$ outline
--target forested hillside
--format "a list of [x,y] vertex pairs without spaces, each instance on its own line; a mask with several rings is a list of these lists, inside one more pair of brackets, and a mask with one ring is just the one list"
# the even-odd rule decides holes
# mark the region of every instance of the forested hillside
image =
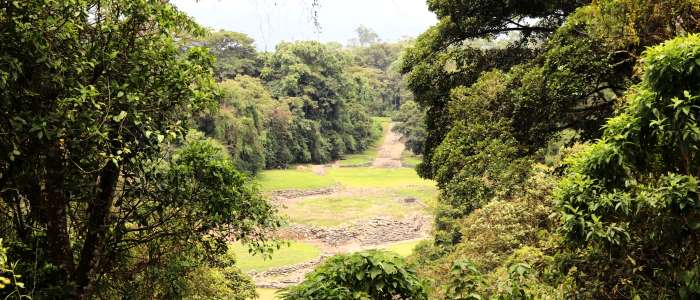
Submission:
[[[700,299],[700,27],[700,0],[583,0],[533,1],[426,0],[438,22],[417,37],[385,41],[369,27],[359,26],[346,46],[338,42],[301,41],[279,42],[272,51],[258,51],[254,39],[243,33],[205,28],[171,1],[93,0],[0,1],[0,296],[4,299],[380,299]],[[319,2],[313,0],[311,20],[318,28]]]
[[398,109],[403,101],[410,99],[411,95],[404,86],[397,66],[399,54],[408,42],[392,43],[381,42],[370,29],[359,27],[358,34],[361,44],[348,48],[338,45],[309,42],[280,43],[272,53],[256,52],[252,39],[241,33],[220,31],[211,33],[203,39],[189,41],[188,45],[200,45],[206,47],[215,56],[214,75],[219,81],[219,105],[197,118],[200,130],[223,143],[240,169],[254,174],[265,168],[283,168],[296,163],[325,163],[365,150],[379,137],[381,128],[371,122],[370,116],[384,116]]
[[438,15],[439,23],[421,35],[406,54],[401,68],[418,103],[426,109],[427,134],[423,162],[417,167],[421,176],[436,180],[441,192],[433,240],[420,246],[414,259],[421,275],[432,279],[432,297],[458,300],[496,297],[500,299],[559,298],[591,299],[672,298],[698,298],[698,212],[700,197],[696,188],[697,172],[697,90],[698,38],[700,4],[696,1],[640,1],[632,0],[580,1],[439,1],[428,1],[430,9]]
[[254,40],[242,33],[206,30],[168,1],[39,1],[0,2],[0,181],[0,295],[9,299],[28,297],[39,299],[98,298],[163,299],[248,299],[256,295],[252,280],[240,270],[229,243],[244,243],[253,252],[265,257],[283,244],[273,232],[285,223],[276,205],[260,192],[255,175],[264,169],[282,168],[301,163],[328,163],[375,146],[383,131],[382,123],[370,117],[392,114],[410,95],[396,66],[400,51],[410,42],[384,43],[370,30],[361,26],[357,31],[363,42],[350,47],[309,41],[280,43],[273,52],[259,52],[254,46]]

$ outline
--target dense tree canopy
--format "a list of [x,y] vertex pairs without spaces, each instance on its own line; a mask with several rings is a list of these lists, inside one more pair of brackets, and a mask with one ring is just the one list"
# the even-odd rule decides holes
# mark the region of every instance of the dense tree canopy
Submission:
[[[74,297],[91,298],[94,294],[140,292],[135,298],[175,297],[178,293],[164,270],[183,260],[201,261],[224,250],[227,238],[240,238],[261,246],[266,239],[265,230],[278,225],[274,210],[235,168],[221,148],[205,140],[184,140],[188,121],[193,114],[211,103],[214,87],[211,71],[213,60],[202,48],[192,47],[183,52],[174,41],[177,37],[203,33],[200,27],[166,1],[115,1],[16,1],[0,3],[0,48],[2,52],[0,78],[0,157],[0,233],[9,240],[11,261],[20,260],[23,264],[17,268],[32,279],[36,298]],[[179,275],[191,267],[180,263]],[[131,284],[144,284],[144,289],[136,289]]]
[[587,282],[580,282],[580,288],[595,296],[630,298],[634,296],[695,298],[700,295],[696,281],[686,279],[698,277],[700,257],[697,246],[700,242],[700,192],[697,187],[700,167],[700,129],[697,124],[700,108],[697,104],[700,91],[700,36],[694,35],[671,40],[648,50],[643,57],[643,81],[627,92],[622,113],[607,121],[602,139],[571,158],[569,174],[560,184],[557,192],[564,232],[569,241],[577,247],[591,246],[591,251],[583,255],[585,260],[596,262],[592,265],[580,265],[581,270],[601,280],[600,286]]
[[294,124],[293,133],[294,139],[304,141],[291,151],[296,162],[324,162],[339,158],[346,153],[351,153],[366,149],[372,139],[371,122],[364,108],[355,104],[356,100],[352,95],[353,84],[344,69],[348,62],[348,57],[332,47],[315,42],[281,43],[267,61],[262,76],[269,84],[274,94],[282,98],[289,98],[289,109],[297,117],[298,123]]
[[214,65],[214,75],[218,80],[232,79],[238,75],[258,76],[262,65],[262,59],[255,48],[253,39],[242,33],[226,31],[219,31],[215,32],[211,32],[202,39],[193,44],[200,45],[208,48],[210,53],[217,59]]
[[266,166],[265,146],[267,130],[265,125],[272,116],[273,110],[280,105],[260,80],[244,75],[219,83],[220,93],[219,106],[214,108],[209,112],[198,118],[199,128],[208,135],[215,138],[223,143],[239,169],[254,174]]
[[422,154],[423,150],[423,146],[425,139],[426,132],[424,124],[425,113],[422,111],[414,101],[407,101],[402,104],[400,108],[393,117],[393,120],[397,122],[397,124],[394,130],[402,134],[407,149],[408,149],[415,154]]
[[[481,1],[429,1],[429,8],[439,16],[439,23],[421,35],[403,58],[402,69],[418,103],[426,110],[427,133],[423,162],[417,169],[422,176],[435,179],[441,190],[433,244],[422,249],[418,259],[426,266],[419,271],[440,278],[439,285],[463,284],[450,281],[445,271],[453,261],[480,253],[472,248],[473,240],[489,239],[491,235],[475,236],[470,230],[485,210],[501,213],[517,203],[540,201],[551,211],[555,205],[551,190],[532,194],[529,184],[541,175],[550,187],[567,168],[562,164],[568,154],[583,151],[579,144],[603,137],[601,142],[574,156],[573,162],[557,193],[562,214],[557,223],[541,223],[541,232],[517,246],[486,248],[493,252],[509,254],[496,259],[496,267],[477,263],[479,280],[464,285],[475,287],[469,291],[493,296],[502,294],[496,286],[510,281],[497,272],[520,259],[539,266],[520,284],[531,296],[556,293],[564,297],[609,298],[654,297],[655,293],[692,298],[697,278],[691,266],[697,263],[692,233],[679,233],[685,241],[676,241],[670,232],[685,232],[684,222],[692,222],[685,216],[671,229],[675,214],[666,214],[663,189],[690,188],[678,194],[698,200],[691,179],[667,173],[674,172],[689,176],[676,161],[689,150],[675,144],[664,150],[657,145],[675,137],[690,139],[692,130],[685,125],[656,126],[693,111],[672,98],[692,99],[694,38],[672,42],[646,55],[646,75],[640,76],[640,58],[647,47],[698,31],[698,1],[661,1],[612,0],[589,3],[582,1],[515,2]],[[658,76],[674,94],[655,108],[652,99],[660,86],[644,89],[651,76]],[[493,226],[509,226],[508,235],[520,232],[517,226],[531,226],[530,221],[505,217]],[[644,93],[645,105],[626,103]],[[562,232],[570,243],[555,243]],[[676,295],[671,291],[682,288],[684,295]],[[545,173],[532,171],[541,167],[546,164]],[[617,111],[623,114],[607,122]],[[681,214],[693,213],[681,207]],[[447,297],[445,293],[435,292],[436,296]],[[555,277],[541,277],[545,272]]]

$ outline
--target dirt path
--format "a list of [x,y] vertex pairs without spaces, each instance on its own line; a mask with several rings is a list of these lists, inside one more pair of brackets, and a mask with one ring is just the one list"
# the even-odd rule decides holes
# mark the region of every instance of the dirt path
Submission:
[[372,164],[373,167],[386,168],[398,168],[402,166],[401,160],[401,156],[405,148],[404,144],[401,140],[401,135],[393,131],[395,123],[393,122],[389,124],[388,131],[379,150],[377,155]]

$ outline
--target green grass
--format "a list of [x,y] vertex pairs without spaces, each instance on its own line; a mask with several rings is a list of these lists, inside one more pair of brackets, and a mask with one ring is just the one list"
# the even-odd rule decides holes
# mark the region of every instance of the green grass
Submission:
[[290,219],[294,223],[330,227],[378,216],[387,216],[397,218],[402,218],[412,212],[424,209],[419,206],[407,206],[388,194],[383,194],[381,192],[371,192],[372,196],[362,195],[360,191],[357,196],[329,197],[317,197],[305,199],[288,206],[283,211]]
[[[438,191],[435,186],[395,186],[387,188],[365,188],[345,190],[339,195],[314,197],[298,200],[288,204],[282,209],[282,213],[288,216],[291,222],[300,224],[331,227],[379,216],[385,216],[395,218],[402,218],[412,213],[419,212],[433,213]],[[415,198],[425,205],[414,204],[410,205],[402,202],[402,200],[409,197]]]
[[390,245],[381,249],[385,250],[394,252],[403,257],[406,257],[412,254],[416,245],[422,241],[420,240],[411,240],[413,241],[402,242]]
[[309,190],[330,187],[337,184],[351,188],[381,188],[407,186],[423,187],[430,186],[434,186],[434,181],[420,179],[413,168],[384,168],[359,167],[355,168],[326,168],[326,174],[322,176],[314,173],[309,170],[267,170],[262,172],[257,179],[263,191],[287,190],[291,189],[302,190]]
[[257,288],[257,292],[259,295],[259,300],[275,300],[280,299],[275,293],[279,290],[275,289],[263,288]]
[[302,263],[313,259],[320,256],[321,252],[319,248],[311,244],[299,242],[291,242],[289,246],[282,246],[282,248],[274,252],[271,259],[266,259],[261,255],[251,255],[248,251],[247,247],[239,243],[233,243],[229,250],[235,254],[237,266],[244,272],[253,271],[264,271],[273,268]]
[[412,168],[381,168],[361,167],[359,168],[345,168],[327,169],[326,176],[330,176],[338,183],[346,187],[353,188],[380,188],[406,186],[434,186],[434,182],[420,178]]
[[422,157],[423,156],[414,154],[410,151],[409,150],[405,150],[402,154],[402,164],[407,167],[414,167],[418,164],[422,162]]
[[434,185],[430,186],[421,186],[395,190],[396,197],[404,198],[411,197],[418,199],[421,202],[426,205],[429,212],[433,212],[436,208],[437,204],[438,188]]
[[314,173],[310,170],[303,170],[287,169],[285,170],[267,170],[262,172],[258,177],[258,181],[263,191],[287,190],[291,189],[302,190],[309,190],[329,187],[335,184],[334,178],[327,176],[321,176]]
[[368,149],[363,152],[364,153],[346,155],[344,158],[338,161],[341,167],[348,167],[365,166],[370,165],[376,156],[377,156],[378,148],[373,146]]

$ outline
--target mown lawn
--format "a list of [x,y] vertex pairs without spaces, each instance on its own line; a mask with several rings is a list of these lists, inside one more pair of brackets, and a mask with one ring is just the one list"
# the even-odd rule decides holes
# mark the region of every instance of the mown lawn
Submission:
[[275,293],[279,290],[275,289],[263,288],[256,288],[257,292],[259,295],[259,300],[275,300],[280,299]]
[[311,190],[329,187],[335,184],[334,177],[318,175],[307,169],[303,170],[289,169],[284,170],[264,170],[258,177],[258,183],[263,191],[290,190],[288,189],[303,190]]
[[258,183],[263,191],[290,190],[288,189],[303,190],[309,190],[330,187],[337,184],[350,188],[376,188],[399,187],[427,187],[434,186],[434,182],[420,178],[412,168],[384,168],[359,167],[355,168],[326,168],[325,175],[317,175],[308,169],[302,170],[267,170],[262,172],[258,177]]
[[361,167],[359,168],[345,168],[327,169],[326,176],[332,177],[335,181],[345,187],[354,188],[370,188],[405,187],[415,186],[418,187],[434,186],[435,182],[423,179],[418,176],[414,169],[410,168],[383,168]]
[[266,259],[261,255],[251,255],[248,251],[249,248],[239,243],[234,243],[230,249],[235,254],[236,260],[236,264],[243,272],[254,271],[264,271],[273,268],[302,263],[313,259],[320,256],[321,252],[319,248],[311,244],[299,242],[291,242],[289,246],[282,246],[282,248],[274,252],[271,259]]
[[398,218],[402,218],[409,213],[423,208],[418,206],[412,207],[407,207],[395,199],[392,199],[386,195],[372,193],[372,195],[360,195],[337,197],[321,197],[304,199],[289,206],[283,209],[283,213],[289,216],[290,220],[295,223],[328,227],[336,226],[354,221],[366,219],[377,216],[386,216]]
[[390,245],[381,249],[391,251],[396,253],[403,257],[406,257],[412,254],[414,249],[417,244],[421,242],[421,240],[414,240],[410,241],[402,242]]
[[402,164],[406,167],[414,167],[419,164],[422,160],[422,156],[414,154],[410,151],[409,150],[405,150],[402,154]]

